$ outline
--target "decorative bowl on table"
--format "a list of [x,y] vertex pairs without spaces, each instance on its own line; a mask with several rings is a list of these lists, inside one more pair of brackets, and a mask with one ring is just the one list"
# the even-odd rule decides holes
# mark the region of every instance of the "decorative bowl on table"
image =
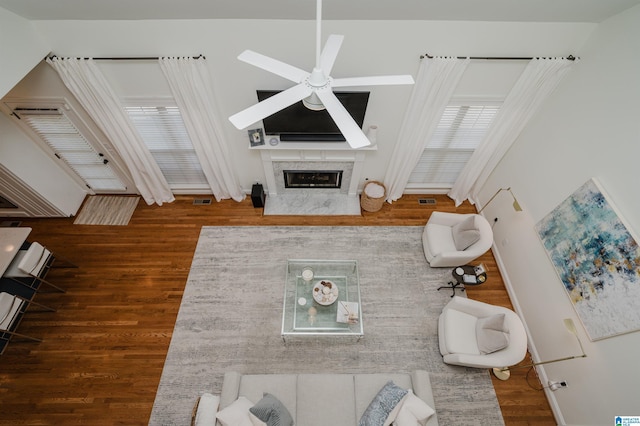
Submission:
[[321,305],[326,306],[333,304],[338,298],[339,291],[337,285],[333,282],[329,280],[322,280],[315,283],[312,290],[313,298],[317,303]]

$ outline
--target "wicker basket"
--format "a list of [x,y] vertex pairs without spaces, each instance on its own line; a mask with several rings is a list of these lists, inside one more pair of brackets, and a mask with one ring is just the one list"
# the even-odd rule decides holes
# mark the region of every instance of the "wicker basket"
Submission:
[[[362,192],[360,201],[362,209],[368,212],[375,212],[381,209],[383,205],[386,195],[386,188],[383,183],[376,181],[370,181],[365,184]],[[366,187],[371,184],[376,184],[384,188],[384,192],[383,196],[377,198],[373,198],[366,194]]]

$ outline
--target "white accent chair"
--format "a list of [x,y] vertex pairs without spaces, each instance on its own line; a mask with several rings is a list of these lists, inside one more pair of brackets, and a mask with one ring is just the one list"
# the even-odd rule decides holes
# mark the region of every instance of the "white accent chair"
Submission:
[[493,232],[490,224],[483,216],[476,214],[461,214],[435,211],[431,215],[423,231],[422,239],[425,256],[431,267],[455,267],[467,264],[487,252],[493,244]]
[[[520,317],[512,310],[461,297],[456,295],[444,308],[439,318],[438,330],[439,346],[444,362],[448,364],[479,368],[502,368],[515,365],[522,361],[526,355],[527,349],[527,335]],[[479,342],[479,335],[477,331],[479,320],[489,318],[499,314],[504,314],[503,330],[507,332],[507,343],[505,347],[486,354],[486,342]]]

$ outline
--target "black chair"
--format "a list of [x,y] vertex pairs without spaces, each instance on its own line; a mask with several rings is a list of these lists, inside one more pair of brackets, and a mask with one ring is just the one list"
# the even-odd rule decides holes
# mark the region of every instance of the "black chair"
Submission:
[[3,276],[11,279],[24,286],[26,286],[38,291],[43,283],[56,290],[63,293],[66,291],[44,279],[55,261],[55,258],[51,251],[46,248],[37,241],[32,243],[25,243],[18,252],[5,272]]
[[27,308],[30,304],[34,304],[47,311],[55,311],[55,309],[36,303],[18,295],[11,294],[3,291],[0,294],[0,355],[3,354],[11,339],[15,337],[37,342],[41,342],[41,339],[25,335],[17,332],[17,328],[23,317]]

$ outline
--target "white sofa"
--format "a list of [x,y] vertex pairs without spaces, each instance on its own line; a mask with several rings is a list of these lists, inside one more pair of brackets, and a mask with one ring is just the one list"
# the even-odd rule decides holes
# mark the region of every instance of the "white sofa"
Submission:
[[[425,256],[431,267],[454,267],[464,265],[479,257],[488,251],[493,243],[493,232],[490,224],[483,216],[476,214],[461,214],[435,211],[431,215],[423,231],[422,239]],[[474,229],[478,239],[469,245],[464,244],[464,234],[474,234]],[[461,232],[456,232],[460,226],[465,224],[465,220],[473,219],[473,229],[462,229]],[[459,235],[463,235],[461,238],[455,238]]]
[[[262,397],[264,393],[269,393],[277,397],[287,409],[297,426],[357,426],[360,418],[381,388],[389,381],[406,390],[412,390],[414,394],[432,408],[435,409],[429,376],[426,371],[418,370],[408,374],[330,374],[275,374],[243,375],[236,372],[226,372],[219,402],[219,409],[222,410],[230,405],[240,397],[244,397],[256,404]],[[437,417],[435,413],[426,421],[426,426],[438,426]]]

